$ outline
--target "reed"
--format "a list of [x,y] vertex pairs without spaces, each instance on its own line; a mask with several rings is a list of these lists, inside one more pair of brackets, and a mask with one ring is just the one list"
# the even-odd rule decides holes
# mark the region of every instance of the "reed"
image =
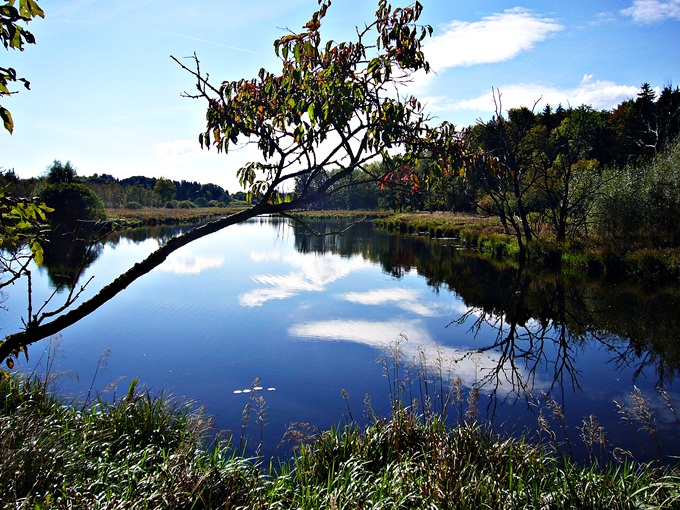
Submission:
[[[392,389],[392,415],[381,419],[367,409],[370,422],[363,427],[354,421],[322,432],[300,424],[287,437],[299,443],[291,460],[265,466],[261,458],[247,458],[231,439],[211,434],[212,420],[194,404],[162,395],[153,396],[134,379],[123,396],[105,402],[100,396],[88,405],[65,403],[35,376],[0,375],[0,498],[3,508],[299,508],[303,509],[430,508],[551,508],[600,508],[604,509],[677,508],[680,503],[680,469],[634,462],[626,455],[621,462],[599,465],[596,454],[587,466],[572,461],[563,443],[578,439],[567,436],[558,404],[543,396],[543,439],[505,438],[477,420],[475,390],[465,393],[443,359],[409,369],[401,365],[399,347],[394,345],[393,358],[384,364]],[[609,446],[595,417],[586,418],[578,434],[592,449]],[[641,394],[634,392],[632,404],[621,405],[621,412],[632,421],[654,426]],[[249,419],[261,428],[266,420],[265,403],[254,398],[244,416],[244,427]],[[456,424],[448,423],[441,411],[459,410]],[[427,385],[421,380],[426,369],[431,376]],[[352,416],[349,394],[342,394]],[[452,376],[452,385],[442,384]]]

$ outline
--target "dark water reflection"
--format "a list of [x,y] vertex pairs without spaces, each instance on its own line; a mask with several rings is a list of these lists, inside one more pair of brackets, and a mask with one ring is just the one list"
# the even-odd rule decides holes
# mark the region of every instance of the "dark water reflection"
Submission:
[[553,341],[561,358],[552,360],[556,383],[567,383],[578,388],[578,371],[570,358],[577,347],[586,342],[599,342],[610,351],[612,363],[619,367],[634,368],[634,375],[655,373],[655,382],[660,385],[673,381],[680,367],[680,286],[674,285],[653,289],[643,285],[605,279],[569,278],[554,274],[538,274],[463,250],[453,240],[437,240],[373,232],[369,223],[355,227],[350,235],[321,237],[307,235],[302,229],[295,239],[295,248],[304,253],[323,253],[329,251],[344,256],[359,255],[380,264],[385,272],[398,278],[414,270],[434,289],[456,292],[470,309],[463,315],[452,319],[452,324],[465,324],[470,317],[474,318],[471,329],[478,329],[483,323],[499,332],[492,343],[478,349],[499,351],[509,358],[524,358],[528,364],[536,364],[545,358],[544,343]]
[[[475,338],[479,338],[465,356],[477,356],[481,353],[495,353],[496,366],[487,367],[478,384],[491,392],[487,417],[496,415],[497,391],[502,388],[530,406],[534,405],[537,376],[548,382],[541,391],[562,404],[580,393],[600,390],[584,372],[606,369],[622,375],[616,382],[633,385],[633,401],[640,395],[637,385],[644,384],[669,398],[665,388],[672,387],[680,366],[680,288],[677,283],[654,289],[642,283],[580,277],[567,278],[553,273],[533,273],[525,268],[515,267],[463,250],[454,241],[372,233],[367,225],[346,238],[319,239],[296,235],[296,248],[301,251],[322,253],[328,250],[346,256],[357,253],[380,264],[385,272],[398,278],[415,270],[438,292],[455,292],[469,310],[451,319],[450,328],[465,328]],[[630,423],[648,412],[649,421],[638,420],[634,426],[641,428],[658,426],[657,418],[668,425],[668,440],[664,441],[665,453],[678,452],[678,419],[670,399],[659,399],[653,392],[644,409],[621,402],[616,403],[621,423]],[[593,351],[605,352],[603,360],[607,367],[589,366],[586,361]],[[663,449],[652,440],[647,443],[647,452],[660,453]],[[491,330],[493,334],[479,334]]]
[[[316,223],[313,228],[327,235],[311,235],[305,228],[292,228],[288,220],[268,218],[233,227],[186,254],[182,271],[155,272],[126,291],[110,308],[63,333],[67,366],[94,368],[97,347],[121,352],[109,360],[109,377],[132,376],[205,404],[220,428],[239,429],[244,393],[253,378],[263,376],[263,392],[271,383],[279,389],[267,393],[269,429],[264,435],[266,453],[273,453],[288,424],[301,420],[324,429],[348,416],[339,390],[348,389],[354,406],[353,419],[361,415],[362,399],[369,392],[376,412],[389,413],[389,400],[398,392],[423,401],[423,383],[433,385],[439,378],[457,382],[465,400],[472,389],[479,390],[480,418],[491,420],[496,428],[538,434],[537,419],[544,411],[538,400],[560,404],[573,438],[561,437],[562,442],[577,443],[582,420],[594,414],[606,428],[610,443],[632,451],[639,460],[680,454],[680,427],[663,394],[680,401],[673,382],[680,367],[680,292],[677,285],[657,290],[619,282],[534,274],[465,252],[452,240],[434,240],[375,232],[369,223],[358,224],[341,236],[342,224]],[[150,250],[188,227],[158,227],[118,233],[88,254],[93,274],[117,271],[112,260],[134,261],[125,253]],[[641,432],[643,426],[624,413],[635,404],[636,387],[645,397],[662,441]],[[390,341],[402,353],[400,374],[380,352]],[[453,419],[462,419],[466,411],[460,402]],[[583,447],[573,446],[577,458],[586,454]]]

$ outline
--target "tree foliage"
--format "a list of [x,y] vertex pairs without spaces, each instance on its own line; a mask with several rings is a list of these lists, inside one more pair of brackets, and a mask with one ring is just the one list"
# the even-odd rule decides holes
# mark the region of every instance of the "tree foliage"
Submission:
[[[375,180],[401,168],[414,168],[418,160],[426,155],[434,156],[437,171],[442,174],[458,162],[461,154],[458,140],[451,125],[446,123],[434,128],[427,125],[430,119],[416,97],[395,95],[393,88],[404,84],[414,71],[430,70],[421,48],[421,41],[431,33],[432,28],[416,25],[423,8],[417,1],[412,7],[393,9],[383,0],[379,2],[375,21],[358,30],[356,42],[322,41],[320,28],[331,2],[321,0],[319,9],[300,33],[291,33],[275,41],[274,48],[282,63],[282,73],[275,74],[262,69],[254,79],[226,82],[214,87],[200,69],[199,61],[195,58],[195,71],[179,63],[196,77],[198,94],[186,94],[208,101],[206,130],[198,137],[202,146],[226,153],[244,143],[255,143],[262,156],[261,161],[252,162],[237,171],[239,181],[253,197],[272,205],[279,201],[278,189],[290,180],[297,183],[298,195],[289,209],[311,203],[335,189],[340,181],[347,179],[358,169],[364,173],[364,178]],[[374,174],[368,164],[381,161],[382,175]],[[369,42],[371,35],[376,37],[375,43]]]
[[[6,49],[12,49],[23,51],[25,44],[35,44],[35,36],[25,28],[19,23],[27,24],[36,17],[44,18],[44,12],[35,0],[18,0],[18,6],[16,0],[6,0],[0,7],[0,41]],[[15,68],[0,66],[0,97],[8,96],[14,93],[10,88],[11,83],[22,82],[26,89],[31,88],[28,79],[18,77]],[[8,109],[0,105],[0,117],[6,130],[12,133],[14,126],[13,119]]]
[[[379,1],[375,19],[357,30],[354,42],[321,42],[321,23],[330,6],[330,1],[321,0],[319,9],[299,33],[291,33],[275,41],[274,48],[283,66],[279,75],[261,69],[257,77],[213,85],[201,71],[198,58],[194,56],[195,69],[175,60],[196,79],[197,93],[186,95],[207,101],[206,129],[198,138],[202,146],[227,153],[242,143],[254,143],[263,158],[239,169],[237,175],[253,200],[250,208],[203,225],[172,239],[79,306],[56,317],[44,315],[30,317],[25,330],[8,336],[0,346],[0,359],[24,346],[56,333],[93,312],[136,280],[162,263],[171,253],[193,241],[260,214],[289,212],[331,194],[357,170],[363,174],[360,181],[381,179],[396,171],[408,173],[423,158],[429,158],[434,174],[444,174],[461,163],[463,157],[461,141],[449,123],[433,127],[422,105],[415,97],[402,95],[401,87],[415,71],[430,70],[421,48],[422,42],[433,30],[417,24],[423,6],[417,2],[411,7],[394,9],[384,0]],[[301,182],[300,194],[284,201],[279,191],[283,184]]]
[[82,222],[87,221],[105,220],[106,216],[103,203],[88,187],[80,183],[72,182],[64,182],[56,184],[49,184],[40,192],[40,200],[54,210],[50,217],[50,222],[54,229],[65,229],[70,232],[75,232],[81,229]]
[[171,180],[163,178],[159,178],[154,186],[153,191],[158,198],[159,201],[162,205],[175,198],[176,193],[176,189],[175,185]]
[[47,170],[46,181],[50,184],[70,183],[75,181],[78,173],[69,160],[65,165],[60,160],[55,160]]
[[[11,251],[24,244],[28,244],[36,263],[41,266],[43,258],[43,250],[40,240],[45,228],[48,213],[53,212],[52,208],[43,203],[39,203],[30,199],[13,197],[0,188],[0,247]],[[3,272],[8,269],[8,258],[4,258],[2,267]],[[0,287],[5,285],[0,281]]]

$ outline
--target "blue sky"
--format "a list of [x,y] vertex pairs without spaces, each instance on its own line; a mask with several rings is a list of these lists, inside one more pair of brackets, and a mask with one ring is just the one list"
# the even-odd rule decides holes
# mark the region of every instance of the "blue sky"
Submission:
[[[29,25],[38,42],[22,52],[2,52],[2,66],[12,66],[31,81],[31,89],[1,101],[14,115],[15,134],[0,132],[0,168],[14,169],[20,177],[41,175],[53,159],[72,162],[81,176],[105,172],[120,178],[135,175],[212,182],[238,192],[235,170],[254,155],[246,150],[227,155],[199,150],[197,135],[203,128],[205,104],[180,96],[194,87],[192,77],[180,69],[169,56],[185,57],[197,52],[202,68],[216,81],[255,77],[261,66],[275,73],[280,69],[272,47],[273,40],[304,25],[318,5],[316,0],[204,0],[198,3],[173,0],[41,0],[46,17]],[[496,1],[420,0],[424,7],[422,21],[435,27],[434,37],[427,41],[426,54],[437,74],[417,77],[411,88],[436,117],[462,127],[493,116],[492,86],[500,90],[503,109],[548,103],[609,109],[637,93],[643,81],[655,87],[680,83],[680,0],[538,0]],[[365,0],[334,0],[321,32],[328,38],[341,41],[353,37],[354,26],[370,20],[378,3]]]

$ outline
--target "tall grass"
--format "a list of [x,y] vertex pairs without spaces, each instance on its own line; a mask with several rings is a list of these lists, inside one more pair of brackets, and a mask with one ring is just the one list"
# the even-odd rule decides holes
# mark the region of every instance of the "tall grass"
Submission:
[[125,396],[111,403],[99,399],[83,410],[74,405],[67,405],[56,396],[36,377],[27,378],[11,375],[0,380],[0,500],[4,508],[215,508],[231,501],[242,501],[260,475],[253,463],[228,453],[227,444],[207,444],[208,418],[189,404],[161,396],[153,397],[133,380]]
[[[293,458],[278,465],[263,466],[262,459],[246,459],[242,447],[210,434],[211,419],[190,403],[164,396],[153,397],[133,380],[124,396],[107,402],[99,398],[84,406],[64,403],[37,376],[0,376],[0,505],[4,508],[281,508],[319,509],[416,508],[470,509],[485,508],[600,508],[604,509],[677,508],[680,503],[680,470],[633,462],[626,455],[620,463],[600,465],[594,451],[607,442],[594,416],[585,420],[579,431],[593,453],[590,465],[575,464],[564,450],[564,440],[550,423],[561,424],[559,405],[547,398],[540,414],[543,439],[504,438],[476,421],[475,388],[466,395],[442,358],[428,364],[423,357],[411,370],[401,365],[398,342],[383,366],[390,385],[392,412],[386,419],[375,416],[366,402],[370,422],[362,427],[356,421],[322,432],[300,425],[286,435],[299,441]],[[244,427],[251,420],[261,428],[265,403],[253,400],[244,414]],[[620,405],[629,420],[650,420],[640,396],[631,406]],[[442,416],[457,409],[457,424],[449,424]],[[345,392],[350,417],[354,414]],[[452,385],[443,384],[453,376]]]

